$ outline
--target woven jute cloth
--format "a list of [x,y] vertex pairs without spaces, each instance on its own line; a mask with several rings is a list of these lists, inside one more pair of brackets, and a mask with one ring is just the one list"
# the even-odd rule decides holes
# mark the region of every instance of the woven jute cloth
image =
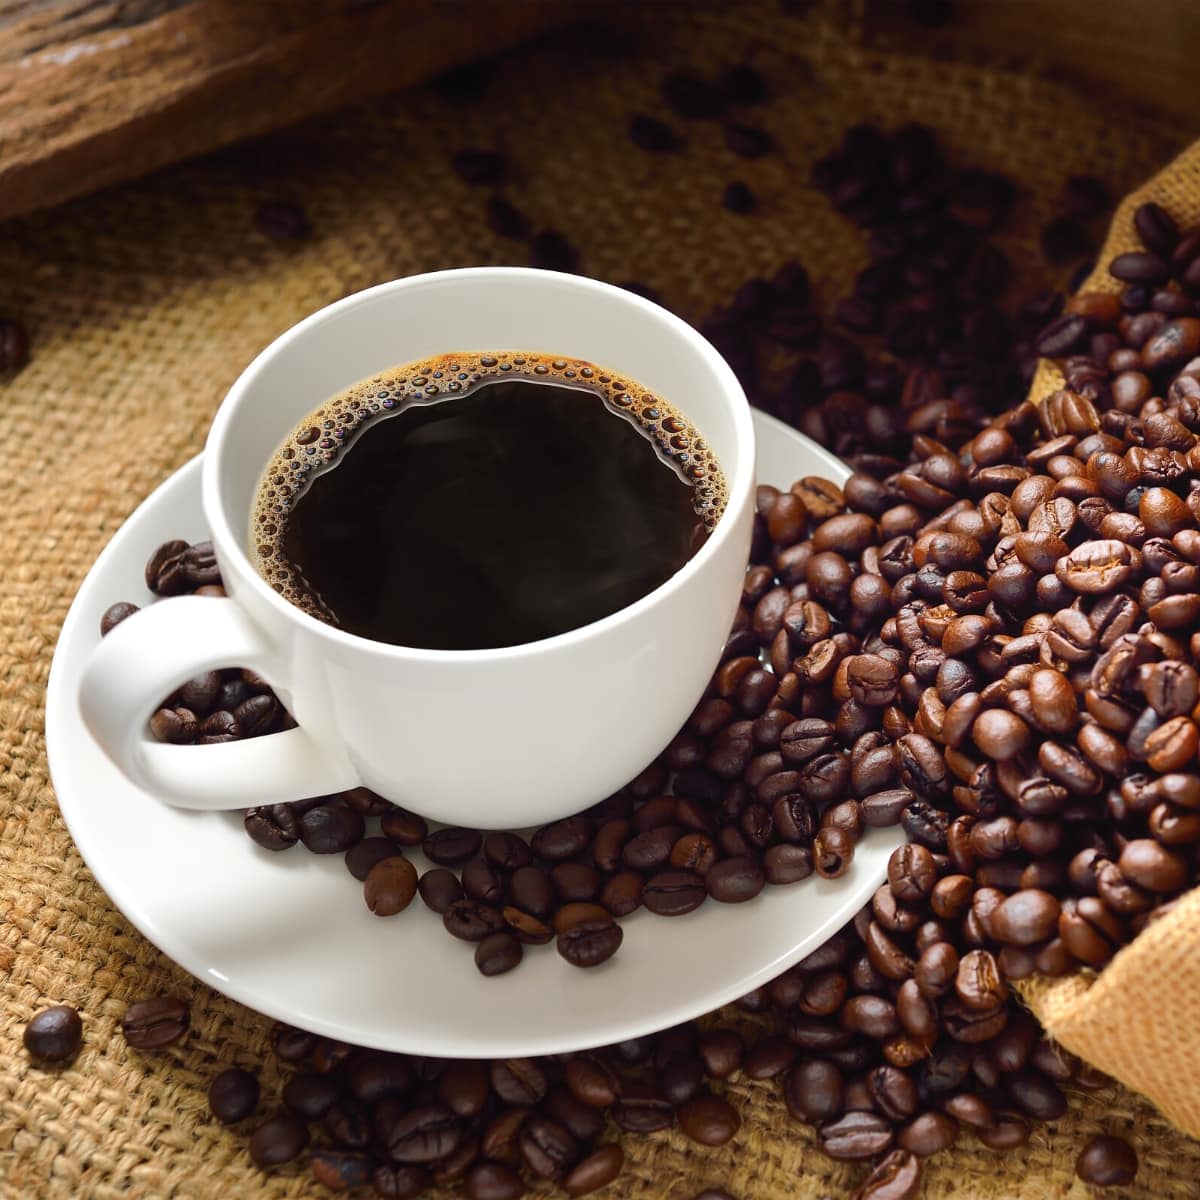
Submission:
[[[1057,981],[1041,980],[1024,985],[1022,992],[1047,1029],[1064,1045],[1152,1099],[1180,1128],[1200,1137],[1200,950],[1200,892],[1198,888],[1115,957],[1098,977],[1089,971]],[[1200,226],[1200,146],[1197,142],[1122,201],[1114,217],[1096,269],[1080,290],[1118,292],[1122,286],[1104,267],[1119,253],[1142,248],[1132,221],[1138,205],[1153,201],[1167,210],[1183,230]],[[1053,363],[1042,360],[1029,397],[1038,402],[1064,385],[1062,374]]]
[[[1042,74],[920,58],[865,44],[838,3],[784,11],[772,0],[703,4],[681,1],[628,7],[629,45],[618,55],[603,37],[562,38],[506,58],[481,106],[453,109],[431,90],[389,99],[0,228],[0,312],[25,322],[34,341],[32,363],[0,384],[0,621],[0,1194],[7,1198],[310,1197],[321,1193],[298,1166],[264,1176],[249,1163],[244,1135],[221,1128],[206,1114],[205,1084],[222,1065],[256,1067],[267,1055],[268,1022],[191,978],[130,928],[89,874],[62,823],[48,778],[43,731],[44,690],[56,638],[71,598],[99,551],[142,497],[196,452],[222,395],[254,353],[301,317],[342,295],[393,277],[440,267],[526,261],[526,247],[488,233],[481,194],[447,169],[451,150],[470,145],[501,147],[513,162],[508,194],[542,228],[557,227],[580,248],[584,271],[607,280],[645,279],[684,315],[698,318],[746,278],[798,256],[810,267],[824,305],[838,297],[866,258],[862,239],[807,184],[809,164],[856,121],[934,125],[957,162],[1006,171],[1023,184],[1013,231],[1003,239],[1027,290],[1063,279],[1043,266],[1035,240],[1069,174],[1099,174],[1118,195],[1129,191],[1179,151],[1190,132],[1120,110]],[[1101,1130],[1134,1137],[1143,1166],[1127,1197],[1196,1196],[1200,1150],[1146,1101],[1116,1085],[1095,1095],[1072,1095],[1069,1113],[1011,1155],[990,1153],[968,1135],[927,1167],[928,1197],[1083,1197],[1071,1167],[1084,1140]],[[738,1137],[718,1152],[698,1148],[675,1132],[624,1139],[629,1164],[612,1195],[687,1200],[704,1187],[721,1185],[743,1200],[843,1197],[866,1169],[831,1163],[816,1152],[810,1131],[788,1120],[775,1086],[734,1082],[730,1091],[745,1120]],[[777,99],[750,117],[774,133],[779,152],[751,164],[732,156],[714,123],[690,123],[683,153],[653,158],[631,149],[625,130],[631,111],[655,112],[665,62],[711,72],[745,58],[765,71]],[[124,1045],[118,1020],[133,997],[172,992],[190,1002],[194,1029],[182,1047],[144,1056]],[[58,1070],[32,1064],[20,1043],[25,1022],[41,1006],[62,1002],[82,1009],[86,1038],[77,1060]],[[272,244],[254,229],[256,203],[273,196],[303,200],[314,234],[297,245]],[[760,195],[760,212],[751,218],[726,213],[718,202],[725,183],[741,177]],[[270,1066],[261,1072],[266,1102],[276,1097],[279,1080]]]

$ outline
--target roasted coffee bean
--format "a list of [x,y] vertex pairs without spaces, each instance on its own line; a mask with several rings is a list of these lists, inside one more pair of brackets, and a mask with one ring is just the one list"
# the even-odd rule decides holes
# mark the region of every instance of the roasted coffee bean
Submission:
[[552,910],[554,903],[554,891],[551,877],[540,868],[532,866],[518,867],[509,880],[509,897],[514,906],[524,912],[539,918],[546,918]]
[[378,861],[370,869],[364,881],[364,897],[367,907],[378,916],[391,916],[403,911],[411,902],[417,891],[417,874],[412,864],[401,856],[393,854]]
[[548,1089],[548,1082],[545,1073],[536,1060],[525,1058],[510,1058],[494,1061],[490,1067],[490,1078],[493,1091],[506,1103],[526,1107],[538,1104],[545,1096]]
[[578,1157],[578,1148],[574,1138],[562,1124],[550,1118],[542,1116],[534,1116],[522,1126],[518,1139],[518,1143],[522,1160],[534,1174],[542,1178],[559,1179]]
[[421,1194],[431,1185],[432,1177],[426,1168],[414,1165],[397,1165],[382,1163],[375,1166],[371,1174],[371,1182],[376,1194],[386,1200],[411,1200]]
[[704,874],[704,884],[709,896],[722,903],[739,903],[751,899],[761,891],[766,881],[764,870],[754,859],[744,856],[720,860]]
[[596,1150],[577,1164],[562,1181],[563,1188],[573,1197],[586,1195],[599,1190],[615,1180],[624,1166],[624,1152],[618,1143],[609,1143]]
[[671,1127],[675,1122],[675,1112],[669,1102],[650,1094],[644,1094],[638,1089],[629,1087],[628,1094],[614,1104],[610,1114],[616,1126],[628,1132],[641,1133],[653,1132]]
[[920,1194],[922,1171],[919,1156],[905,1149],[896,1149],[887,1154],[862,1183],[854,1194],[853,1200],[912,1200]]
[[1098,1187],[1108,1187],[1123,1186],[1132,1182],[1138,1171],[1138,1157],[1133,1147],[1122,1138],[1111,1135],[1097,1135],[1089,1140],[1077,1157],[1075,1168],[1077,1176],[1085,1183]]
[[321,854],[343,853],[361,839],[365,832],[365,823],[361,815],[340,801],[336,803],[322,803],[303,813],[299,818],[298,827],[299,839],[310,852]]
[[260,1091],[259,1083],[256,1076],[245,1070],[236,1067],[226,1069],[217,1074],[210,1083],[207,1094],[210,1111],[222,1124],[234,1124],[253,1114],[257,1107]]
[[457,877],[446,868],[434,868],[425,872],[420,876],[417,886],[422,899],[429,908],[443,916],[453,904],[463,898],[463,890]]
[[12,318],[0,316],[0,371],[7,372],[17,371],[29,361],[29,338],[24,326]]
[[639,113],[630,119],[628,130],[630,140],[639,148],[651,153],[671,153],[679,151],[684,145],[684,140],[662,121]]
[[642,899],[644,904],[650,911],[663,916],[678,916],[692,911],[704,901],[706,891],[703,879],[693,872],[673,870],[656,873],[643,887]]
[[517,1200],[526,1194],[526,1186],[520,1175],[510,1167],[500,1163],[484,1162],[475,1165],[467,1171],[464,1181],[464,1191],[469,1200]]
[[740,1127],[741,1122],[737,1112],[726,1100],[707,1092],[703,1092],[680,1104],[677,1116],[681,1130],[693,1141],[706,1146],[722,1146],[732,1139]]
[[482,942],[487,936],[504,930],[504,922],[499,911],[491,906],[465,898],[451,903],[443,914],[443,923],[446,930],[454,936],[463,940],[473,942]]
[[380,823],[382,834],[401,846],[418,846],[423,844],[429,835],[426,821],[419,816],[399,807],[392,807],[381,816]]
[[854,855],[854,842],[851,836],[842,829],[834,827],[826,827],[818,830],[813,842],[813,860],[817,873],[826,878],[837,878],[849,871]]
[[930,894],[937,879],[937,871],[931,852],[923,846],[910,843],[894,851],[889,860],[887,870],[888,883],[894,898],[903,903],[919,903]]
[[522,945],[518,938],[507,932],[496,932],[484,937],[477,945],[474,955],[475,963],[481,974],[491,976],[507,973],[520,963],[523,953]]
[[459,827],[446,827],[436,831],[425,838],[422,844],[422,850],[426,857],[439,866],[457,866],[476,856],[480,851],[482,844],[482,836],[478,831]]
[[1049,892],[1036,889],[1023,889],[1005,899],[992,914],[992,931],[999,940],[1018,945],[1031,945],[1042,941],[1052,936],[1057,928],[1060,909],[1059,901]]
[[[407,1092],[413,1085],[413,1072],[404,1056],[374,1052],[353,1057],[347,1076],[350,1093],[358,1100],[366,1104],[373,1104],[387,1096]],[[451,1067],[445,1074],[450,1075]]]
[[220,584],[221,578],[210,542],[200,542],[193,545],[177,540],[165,543],[156,549],[148,561],[145,572],[146,587],[162,596],[173,596],[205,586]]
[[129,1005],[122,1019],[122,1031],[127,1043],[138,1050],[155,1050],[175,1043],[185,1035],[190,1026],[190,1012],[184,1001],[171,997],[153,997],[135,1001]]
[[606,919],[592,919],[579,922],[559,933],[556,944],[559,954],[573,966],[586,968],[596,966],[606,961],[615,954],[623,939],[623,929],[606,915]]
[[867,1112],[849,1112],[834,1120],[821,1124],[818,1130],[818,1143],[822,1151],[830,1157],[841,1160],[856,1160],[876,1157],[889,1149],[893,1141],[893,1131],[890,1122],[876,1114]]
[[76,1054],[82,1042],[82,1021],[77,1010],[66,1005],[56,1005],[39,1011],[26,1024],[23,1034],[23,1043],[29,1053],[43,1060],[57,1062],[68,1060]]
[[250,1137],[249,1152],[252,1160],[259,1167],[276,1166],[293,1160],[302,1152],[309,1140],[308,1132],[304,1125],[290,1114],[281,1111],[258,1126]]
[[843,1112],[844,1078],[839,1068],[832,1062],[818,1058],[805,1061],[789,1070],[784,1087],[784,1097],[790,1113],[799,1119],[815,1122],[831,1119]]
[[393,1100],[385,1100],[374,1110],[377,1132],[389,1158],[398,1164],[419,1165],[435,1163],[446,1158],[457,1150],[464,1140],[464,1132],[460,1121],[451,1110],[440,1104],[425,1104],[406,1111],[392,1109]]
[[959,1124],[953,1118],[940,1112],[932,1110],[920,1114],[897,1132],[896,1141],[901,1148],[921,1157],[927,1157],[951,1146],[957,1138]]

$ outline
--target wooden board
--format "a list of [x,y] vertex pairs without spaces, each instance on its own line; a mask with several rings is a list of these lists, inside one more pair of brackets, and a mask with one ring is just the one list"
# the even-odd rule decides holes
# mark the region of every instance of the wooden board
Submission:
[[53,203],[374,94],[419,82],[451,66],[504,49],[579,14],[581,8],[570,0],[0,0],[0,219]]

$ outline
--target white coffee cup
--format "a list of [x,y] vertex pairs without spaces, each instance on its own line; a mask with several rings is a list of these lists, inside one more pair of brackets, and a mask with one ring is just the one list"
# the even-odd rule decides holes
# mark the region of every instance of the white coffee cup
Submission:
[[[732,371],[712,346],[681,319],[630,292],[582,277],[520,268],[473,268],[420,275],[383,284],[338,301],[299,323],[264,350],[235,382],[215,416],[205,447],[201,500],[228,598],[181,597],[149,606],[120,623],[97,645],[84,669],[79,700],[85,724],[123,772],[144,789],[177,807],[214,810],[290,801],[363,786],[432,819],[482,828],[522,827],[569,815],[615,791],[651,762],[684,723],[715,667],[738,603],[753,520],[755,444],[749,405]],[[543,641],[501,649],[438,651],[373,642],[322,623],[286,601],[257,572],[246,554],[251,510],[260,474],[287,433],[311,410],[360,379],[408,361],[452,351],[522,349],[585,359],[635,379],[679,408],[705,436],[722,466],[729,490],[726,510],[700,551],[656,590],[608,617]],[[232,666],[251,667],[271,683],[300,726],[271,736],[213,745],[174,746],[155,742],[147,717],[178,685],[205,671]]]

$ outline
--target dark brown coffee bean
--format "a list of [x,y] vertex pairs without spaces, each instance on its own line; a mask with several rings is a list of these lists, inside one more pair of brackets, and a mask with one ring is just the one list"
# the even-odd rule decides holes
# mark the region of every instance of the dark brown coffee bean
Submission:
[[412,1200],[421,1194],[431,1185],[432,1178],[427,1168],[411,1165],[378,1164],[372,1171],[371,1182],[376,1194],[386,1200]]
[[335,803],[322,803],[303,813],[299,818],[298,827],[299,838],[309,851],[319,854],[342,853],[363,838],[365,831],[365,823],[361,815],[339,801]]
[[239,1068],[228,1068],[215,1076],[210,1083],[207,1094],[210,1111],[223,1124],[234,1124],[251,1115],[257,1107],[260,1091],[257,1077],[249,1072]]
[[897,1149],[890,1152],[862,1183],[854,1194],[853,1200],[912,1200],[920,1194],[922,1173],[920,1159],[913,1153],[905,1149]]
[[1134,884],[1149,891],[1164,893],[1174,893],[1183,889],[1188,878],[1188,869],[1186,861],[1182,855],[1166,848],[1153,839],[1139,838],[1126,843],[1122,850],[1117,863],[1122,875]]
[[931,852],[921,845],[909,843],[895,850],[889,860],[887,870],[888,883],[893,896],[902,903],[919,903],[929,896],[937,879],[937,871]]
[[24,326],[12,318],[0,316],[0,372],[14,372],[25,366],[29,359],[29,338]]
[[709,895],[715,900],[722,903],[740,903],[757,896],[767,881],[763,869],[754,859],[744,856],[721,860],[711,867],[704,876],[704,884]]
[[630,119],[628,130],[629,136],[634,145],[646,152],[660,154],[677,152],[685,145],[683,139],[661,120],[638,113]]
[[281,1111],[257,1126],[249,1140],[249,1152],[252,1160],[259,1167],[276,1166],[291,1161],[299,1155],[308,1143],[309,1135],[304,1125],[289,1113]]
[[[371,1052],[353,1057],[346,1080],[351,1094],[364,1104],[373,1104],[386,1097],[406,1092],[413,1086],[413,1073],[405,1056],[377,1052]],[[447,1070],[443,1078],[450,1075],[452,1068]]]
[[411,902],[415,895],[417,887],[417,874],[412,864],[401,856],[393,855],[378,862],[371,868],[364,882],[364,897],[367,907],[378,916],[391,916],[403,911]]
[[475,1165],[467,1171],[464,1181],[464,1190],[469,1200],[517,1200],[526,1194],[526,1186],[520,1175],[510,1167],[500,1163],[484,1162]]
[[155,711],[149,721],[151,732],[157,741],[173,744],[188,744],[195,741],[200,732],[200,725],[193,713],[180,705],[174,708],[164,707]]
[[443,924],[447,931],[456,937],[466,941],[479,942],[491,934],[504,931],[505,924],[499,911],[493,907],[479,902],[464,898],[450,904],[443,914]]
[[520,963],[523,953],[522,943],[512,934],[507,932],[496,932],[485,937],[477,944],[474,956],[476,965],[481,974],[489,977],[508,972]]
[[675,1122],[675,1111],[667,1101],[647,1092],[636,1086],[632,1085],[626,1088],[627,1094],[613,1105],[610,1115],[617,1126],[627,1132],[644,1133],[653,1132],[671,1127]]
[[66,1005],[57,1005],[42,1010],[35,1014],[26,1025],[23,1034],[23,1044],[29,1053],[47,1061],[61,1062],[72,1058],[78,1051],[82,1041],[82,1022],[78,1011]]
[[642,899],[646,907],[656,914],[664,916],[678,916],[692,911],[702,903],[706,894],[704,882],[701,877],[690,871],[664,871],[653,875],[643,888]]
[[951,1146],[957,1138],[959,1124],[953,1118],[931,1109],[919,1115],[896,1132],[896,1142],[901,1148],[921,1157],[927,1157]]
[[617,1178],[624,1166],[624,1152],[618,1143],[609,1143],[596,1150],[577,1164],[562,1181],[562,1185],[570,1196],[583,1196],[599,1190]]
[[476,856],[480,851],[482,844],[482,836],[478,831],[459,827],[446,827],[436,831],[425,838],[422,844],[422,851],[428,859],[438,865],[447,867],[459,865]]
[[596,966],[606,961],[615,954],[623,938],[623,929],[605,914],[606,919],[585,920],[571,926],[558,934],[556,946],[560,955],[573,966],[587,968]]
[[833,1063],[823,1059],[809,1059],[792,1068],[788,1073],[784,1087],[784,1097],[790,1113],[799,1119],[814,1122],[832,1119],[843,1111],[844,1079],[841,1070]]
[[380,821],[381,831],[384,835],[401,846],[421,846],[429,836],[427,824],[423,818],[400,807],[393,807],[383,814]]
[[725,1100],[710,1093],[702,1092],[681,1104],[677,1113],[680,1129],[693,1141],[706,1146],[723,1146],[734,1137],[740,1127],[741,1122],[737,1111]]
[[891,1120],[901,1122],[912,1116],[918,1105],[917,1087],[907,1073],[893,1065],[882,1065],[872,1069],[867,1076],[868,1089],[876,1109]]
[[991,931],[999,940],[1018,945],[1031,945],[1052,937],[1057,928],[1060,906],[1057,898],[1048,892],[1037,889],[1026,889],[1011,895],[1000,904],[991,916]]
[[844,830],[834,827],[826,827],[818,831],[813,841],[813,860],[817,873],[826,878],[838,878],[850,868],[854,854],[854,841]]
[[540,918],[546,918],[554,907],[554,894],[552,882],[548,873],[536,866],[525,866],[514,871],[509,881],[509,894],[513,905],[525,912]]
[[345,859],[348,870],[359,882],[365,882],[370,871],[378,862],[397,855],[397,846],[385,837],[368,837],[357,843],[346,852]]
[[117,625],[139,610],[138,605],[123,601],[112,604],[102,615],[99,626],[101,637],[105,636]]
[[444,915],[453,904],[463,898],[463,890],[457,877],[446,868],[434,868],[423,873],[418,880],[418,890],[424,903],[437,914]]
[[451,1110],[440,1104],[426,1104],[407,1111],[397,1110],[393,1116],[392,1107],[394,1100],[384,1100],[375,1110],[377,1131],[390,1159],[399,1164],[421,1165],[439,1162],[454,1153],[461,1145],[464,1139],[463,1125]]
[[492,1088],[504,1103],[526,1107],[536,1105],[544,1098],[548,1089],[548,1082],[545,1073],[536,1060],[525,1058],[510,1058],[494,1061],[489,1068]]
[[1078,1155],[1075,1168],[1077,1176],[1085,1183],[1098,1187],[1108,1187],[1123,1186],[1132,1182],[1137,1173],[1139,1162],[1134,1148],[1122,1138],[1110,1135],[1097,1135],[1089,1140]]
[[129,1005],[122,1019],[122,1030],[127,1043],[140,1051],[155,1050],[177,1042],[185,1035],[190,1026],[190,1012],[184,1001],[171,997],[154,997],[135,1001]]
[[893,1141],[893,1131],[889,1122],[877,1114],[865,1112],[849,1112],[834,1120],[825,1122],[818,1128],[818,1143],[822,1151],[831,1158],[842,1160],[856,1160],[876,1157],[889,1149]]
[[164,543],[153,552],[146,566],[145,579],[148,588],[160,595],[167,596],[177,595],[203,586],[220,584],[221,578],[210,541],[191,544],[177,540]]
[[483,844],[483,853],[488,862],[503,871],[512,872],[521,867],[530,865],[532,861],[532,853],[527,842],[518,835],[510,832],[492,831],[485,836]]
[[748,1051],[742,1068],[747,1078],[758,1080],[774,1078],[788,1070],[795,1060],[797,1051],[790,1041],[779,1035],[768,1035],[761,1038]]

